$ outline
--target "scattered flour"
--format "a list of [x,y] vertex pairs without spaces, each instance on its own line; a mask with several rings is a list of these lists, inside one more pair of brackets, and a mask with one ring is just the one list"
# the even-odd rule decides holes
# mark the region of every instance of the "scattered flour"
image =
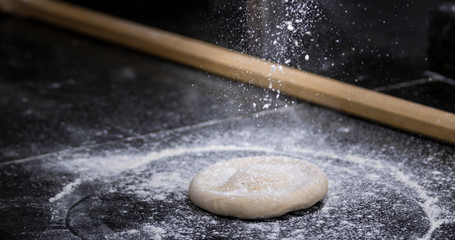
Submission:
[[63,187],[62,191],[58,193],[53,197],[48,200],[52,203],[62,198],[66,195],[70,193],[80,184],[81,184],[82,180],[79,178],[77,178],[77,179],[69,183]]
[[[87,238],[97,238],[83,233],[84,226],[76,223],[116,222],[124,217],[129,225],[105,233],[108,239],[174,239],[235,238],[294,239],[310,238],[315,239],[342,238],[350,239],[358,237],[388,239],[430,239],[435,232],[436,236],[444,223],[454,224],[454,214],[449,211],[452,206],[441,192],[433,193],[445,182],[450,183],[454,175],[441,168],[432,168],[424,173],[421,165],[412,165],[411,159],[401,159],[395,156],[407,156],[392,149],[384,155],[381,148],[366,148],[361,144],[348,146],[334,145],[327,146],[321,136],[313,134],[308,141],[306,132],[282,126],[276,130],[268,127],[263,136],[249,127],[233,132],[214,131],[219,126],[207,125],[187,134],[181,131],[171,137],[173,147],[163,148],[149,152],[133,153],[123,152],[100,156],[76,157],[52,163],[79,175],[74,181],[63,186],[61,192],[48,200],[59,208],[61,201],[73,193],[85,192],[80,190],[95,183],[97,187],[90,190],[92,196],[81,200],[70,211],[70,216],[90,216],[73,222],[72,229]],[[206,167],[222,160],[243,157],[274,155],[286,156],[312,162],[324,170],[329,180],[328,194],[322,201],[306,211],[297,211],[278,218],[259,221],[244,221],[216,216],[193,206],[188,197],[188,185],[196,173]],[[424,156],[416,163],[430,165],[432,160]],[[117,204],[104,199],[119,199],[125,204]],[[448,193],[454,187],[446,184]],[[356,132],[356,125],[348,127]],[[110,215],[114,208],[117,215]],[[151,143],[155,138],[145,139]],[[90,217],[91,210],[97,214]],[[292,115],[287,115],[292,122]]]
[[[221,237],[238,238],[262,236],[266,239],[315,237],[319,238],[339,236],[341,230],[348,239],[354,234],[382,238],[396,236],[391,234],[398,234],[404,238],[409,231],[418,231],[421,239],[429,239],[434,230],[450,220],[441,218],[437,197],[433,197],[408,174],[404,173],[398,166],[365,156],[333,151],[321,151],[317,149],[290,147],[281,150],[259,146],[234,146],[210,145],[197,147],[167,149],[136,157],[120,157],[127,160],[129,168],[115,176],[109,192],[134,196],[151,205],[150,220],[140,224],[141,228],[128,229],[110,234],[111,238],[130,238],[136,236],[146,236],[151,239],[174,238],[192,238]],[[276,220],[254,222],[224,219],[200,210],[188,201],[187,190],[190,180],[199,170],[215,162],[241,156],[258,155],[285,155],[313,162],[326,171],[329,179],[329,190],[321,205],[314,207],[315,211],[310,214],[305,212],[286,215]],[[404,215],[403,224],[416,225],[413,229],[404,229],[390,221],[391,216],[381,208],[388,208],[391,213]],[[62,192],[50,199],[51,202],[61,199],[80,184],[82,180],[78,179],[64,187]],[[419,211],[420,208],[423,215],[416,215],[411,218],[405,217]],[[109,171],[94,167],[90,172],[103,171]],[[95,158],[92,162],[101,161]],[[153,219],[156,214],[158,221]]]

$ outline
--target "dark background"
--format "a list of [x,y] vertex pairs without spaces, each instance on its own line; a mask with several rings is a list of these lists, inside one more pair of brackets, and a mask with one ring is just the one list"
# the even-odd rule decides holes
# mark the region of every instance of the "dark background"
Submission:
[[[134,163],[140,160],[135,157],[157,151],[185,147],[239,144],[278,147],[314,147],[315,153],[347,155],[353,153],[368,159],[378,159],[378,164],[397,167],[411,183],[412,191],[387,180],[387,167],[380,171],[379,179],[351,181],[357,179],[357,165],[343,158],[330,160],[331,169],[341,168],[346,184],[337,177],[331,178],[347,189],[355,189],[362,197],[365,188],[379,192],[373,198],[367,197],[358,202],[352,201],[351,192],[337,189],[349,198],[340,197],[343,209],[333,209],[337,218],[354,217],[352,223],[361,225],[369,220],[355,216],[368,211],[385,224],[384,236],[407,238],[408,234],[418,236],[429,230],[428,217],[423,214],[421,206],[439,204],[449,219],[454,209],[454,148],[449,145],[391,129],[291,98],[226,79],[135,51],[32,20],[0,13],[0,239],[77,239],[77,229],[103,236],[99,223],[113,224],[113,231],[130,230],[132,225],[156,214],[144,202],[120,190],[115,194],[106,194],[106,188],[124,180],[139,179],[146,182],[150,179],[148,173],[122,171],[121,167],[109,178],[101,174],[123,160],[114,157],[123,154]],[[453,64],[453,13],[441,6],[442,1],[302,1],[309,10],[307,15],[299,13],[305,21],[294,26],[298,30],[272,45],[272,35],[280,32],[276,26],[292,19],[286,13],[299,8],[290,0],[288,4],[269,1],[132,1],[72,1],[81,5],[285,64],[302,69],[449,111],[455,112]],[[453,239],[455,223],[448,221],[435,230],[432,236],[436,239]],[[166,198],[158,208],[165,216],[175,203],[186,206],[188,202],[170,202]],[[214,226],[230,234],[232,220],[224,219],[221,225]],[[430,197],[438,197],[436,202],[418,198],[427,189]],[[215,151],[216,160],[234,155]],[[50,201],[66,190],[68,194],[55,201]],[[354,232],[339,228],[349,236],[359,236]],[[70,218],[72,210],[80,213],[79,218]],[[192,162],[193,155],[188,155],[187,163]],[[131,187],[141,187],[132,180]],[[155,171],[153,165],[144,169]],[[200,225],[193,219],[190,224]],[[347,168],[356,170],[343,172]]]
[[[454,2],[441,0],[431,1],[420,0],[386,1],[341,0],[329,1],[279,1],[243,0],[227,1],[215,0],[193,1],[157,1],[133,0],[126,4],[119,2],[101,3],[97,1],[69,1],[74,3],[138,22],[164,29],[278,62],[284,64],[286,59],[292,60],[288,65],[364,87],[381,91],[448,111],[455,112],[455,81],[446,81],[445,77],[454,79],[455,53],[455,14],[449,10]],[[270,35],[279,31],[274,26],[285,21],[293,20],[301,18],[303,23],[295,24],[296,32],[287,35],[281,44],[282,50],[270,44],[273,40]],[[396,84],[418,80],[404,88],[397,90]],[[306,4],[305,13],[296,13],[302,3]],[[307,53],[311,57],[308,62],[304,58]],[[296,39],[299,43],[298,47],[292,46]],[[303,33],[309,31],[310,35]]]
[[[421,77],[423,71],[428,70],[430,40],[429,29],[434,17],[448,14],[439,10],[447,1],[440,0],[434,1],[412,0],[396,1],[391,0],[381,1],[362,1],[358,0],[336,1],[271,1],[246,0],[224,1],[219,0],[156,2],[141,0],[134,0],[124,4],[119,2],[101,3],[97,1],[69,1],[74,3],[132,20],[210,42],[240,51],[250,53],[276,61],[283,60],[278,57],[257,50],[251,43],[251,38],[258,38],[259,43],[268,41],[266,34],[260,35],[247,32],[252,29],[259,33],[262,28],[269,28],[273,34],[274,27],[257,24],[251,15],[263,8],[269,8],[260,12],[264,22],[278,24],[282,21],[303,18],[301,27],[312,32],[311,36],[294,36],[303,46],[295,50],[295,55],[288,53],[288,57],[293,58],[292,66],[333,77],[337,79],[354,82],[366,86],[383,86],[384,82],[391,83]],[[298,14],[284,8],[298,8],[297,3],[304,3],[308,5],[306,13]],[[311,56],[311,61],[303,61],[304,52]],[[279,49],[267,49],[275,53]],[[290,13],[288,17],[282,15]]]

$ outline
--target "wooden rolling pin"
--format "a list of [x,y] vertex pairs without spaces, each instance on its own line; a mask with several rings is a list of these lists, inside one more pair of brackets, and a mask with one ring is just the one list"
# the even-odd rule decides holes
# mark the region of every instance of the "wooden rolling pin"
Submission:
[[274,89],[291,96],[377,122],[393,127],[437,139],[448,143],[455,144],[455,115],[450,113],[355,86],[303,71],[270,62],[204,42],[110,16],[66,3],[48,0],[0,0],[0,8],[4,11],[29,17],[122,45],[225,77],[266,88],[271,84]]

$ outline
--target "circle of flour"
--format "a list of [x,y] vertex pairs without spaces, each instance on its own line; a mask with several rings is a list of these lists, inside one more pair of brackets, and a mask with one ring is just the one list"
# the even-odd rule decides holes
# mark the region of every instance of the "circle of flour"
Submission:
[[301,210],[312,206],[325,196],[328,186],[328,181],[324,172],[314,164],[302,160],[285,157],[273,156],[266,156],[262,157],[250,157],[233,159],[216,163],[202,170],[192,179],[189,189],[189,196],[192,202],[199,207],[217,215],[229,216],[248,219],[266,218],[279,216],[291,211]]

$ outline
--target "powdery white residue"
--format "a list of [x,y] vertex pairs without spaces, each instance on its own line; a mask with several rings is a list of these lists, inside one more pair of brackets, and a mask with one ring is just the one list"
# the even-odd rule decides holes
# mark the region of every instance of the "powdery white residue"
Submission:
[[256,146],[250,146],[242,147],[244,146],[225,145],[227,146],[219,145],[210,145],[203,147],[185,148],[167,149],[157,152],[153,152],[146,155],[142,157],[133,163],[129,168],[135,168],[148,163],[154,161],[164,158],[183,154],[194,153],[198,153],[218,151],[259,151],[268,152],[273,151],[269,148],[267,148]]
[[124,192],[133,194],[143,199],[151,199],[160,201],[166,199],[170,194],[174,194],[174,198],[181,199],[187,195],[185,193],[189,186],[190,180],[188,177],[182,177],[180,173],[176,172],[157,172],[150,176],[143,176],[140,170],[135,173],[135,178],[130,179],[116,187],[121,187]]
[[[438,219],[441,213],[441,209],[436,205],[439,199],[429,196],[428,194],[423,188],[422,186],[411,180],[410,176],[407,175],[394,166],[388,166],[388,168],[392,174],[392,176],[405,185],[411,188],[416,192],[418,196],[423,202],[418,203],[422,208],[428,218],[430,222],[430,230],[420,239],[430,239],[432,232],[444,223],[449,221],[446,219]],[[367,164],[378,169],[383,168],[379,161],[366,158],[365,157],[360,161],[361,157],[349,155],[346,158],[346,159],[356,163],[363,164]]]
[[189,148],[183,148],[167,149],[160,151],[152,152],[145,155],[123,155],[115,154],[108,156],[98,156],[78,158],[60,163],[58,164],[63,167],[66,167],[72,171],[77,171],[84,175],[84,178],[90,179],[94,177],[117,174],[123,171],[140,167],[157,160],[178,155],[192,153],[199,153],[217,151],[255,151],[270,152],[272,149],[261,147],[249,146],[219,145],[209,145],[209,146]]
[[58,193],[53,197],[48,200],[52,203],[62,198],[73,191],[81,182],[81,179],[79,178],[75,180],[74,181],[69,183],[63,187],[62,191]]
[[[130,161],[129,168],[124,170],[130,170],[134,171],[134,176],[116,187],[122,188],[124,192],[133,194],[143,199],[164,200],[170,195],[172,194],[174,198],[181,199],[187,196],[186,192],[193,176],[187,176],[188,172],[181,168],[177,168],[170,170],[159,172],[155,172],[151,175],[143,175],[149,173],[150,174],[149,165],[146,163],[151,163],[157,160],[194,153],[199,154],[207,152],[222,152],[227,151],[231,152],[246,151],[255,151],[268,152],[272,151],[271,149],[257,146],[252,146],[248,147],[228,145],[224,146],[220,145],[210,145],[205,147],[185,148],[168,149],[150,153],[133,162]],[[195,165],[188,163],[187,167],[193,169]],[[172,164],[173,160],[170,159],[167,163]],[[133,166],[136,166],[133,170]]]
[[[386,167],[394,178],[406,186],[412,189],[416,192],[418,196],[423,202],[418,202],[419,206],[421,206],[424,212],[428,218],[430,222],[430,228],[427,232],[421,239],[425,240],[430,238],[434,230],[443,224],[449,222],[447,219],[438,219],[442,210],[436,205],[438,199],[430,196],[428,194],[423,188],[422,186],[411,180],[411,178],[397,168],[393,166],[388,166]],[[338,155],[334,153],[324,153],[319,151],[315,151],[310,149],[300,149],[294,148],[293,151],[309,154],[317,156],[329,156],[329,157],[354,163],[360,165],[364,165],[379,170],[383,169],[386,166],[383,166],[382,161],[378,160],[371,159],[365,156],[347,155]],[[381,177],[376,174],[370,174],[365,177],[371,180],[376,181]]]
[[315,157],[322,157],[333,158],[335,159],[340,157],[339,155],[334,152],[328,151],[324,151],[309,149],[304,149],[292,147],[289,147],[288,150],[292,152],[294,152],[311,155]]
[[157,227],[149,225],[145,225],[142,229],[144,231],[149,233],[151,238],[157,240],[161,240],[166,232],[163,228],[159,227]]
[[[309,149],[293,149],[294,152],[303,153],[316,157],[323,157],[340,160],[355,164],[355,166],[366,166],[378,170],[377,173],[370,173],[365,175],[369,180],[374,182],[379,180],[382,176],[380,174],[388,174],[392,177],[417,193],[418,197],[424,202],[419,204],[429,219],[431,226],[428,232],[427,231],[422,239],[428,239],[436,228],[442,224],[445,220],[437,220],[440,209],[433,204],[436,203],[437,199],[429,197],[428,193],[419,185],[398,169],[392,166],[385,166],[383,161],[373,159],[363,156],[349,155],[345,155],[334,152],[326,152]],[[331,209],[331,206],[337,206],[339,199],[336,192],[332,192],[329,190],[325,206],[322,210],[327,214],[336,209]],[[169,150],[169,154],[166,154],[167,157],[170,153],[181,154],[199,152],[201,149],[205,151],[210,151],[213,149],[226,149],[220,146],[214,147],[212,146],[207,148],[196,148],[173,150]],[[252,231],[260,230],[262,229],[270,235],[273,227],[270,224],[266,225],[254,223],[256,224],[248,224]],[[167,183],[165,184],[161,181],[163,176],[158,176],[158,181],[154,184],[150,184],[156,187],[166,187],[168,191],[172,192],[173,187]],[[351,175],[359,175],[359,173],[354,171],[350,168],[337,166],[336,168],[342,172],[344,168]],[[380,196],[373,189],[373,192],[365,192],[365,197],[368,198]],[[352,222],[346,221],[339,222],[346,228],[352,228],[356,226],[347,226]],[[278,225],[276,233],[268,236],[273,236],[278,237],[280,232],[279,226]],[[331,182],[332,186],[336,188],[336,180],[335,182]],[[367,217],[367,218],[372,216],[367,216],[359,215],[359,218]],[[378,229],[373,229],[375,233],[371,233],[373,235],[379,231]],[[230,149],[236,149],[239,147],[230,147]],[[250,150],[256,147],[252,147],[244,150]],[[297,232],[292,234],[294,236],[298,236]],[[174,178],[172,175],[170,179]],[[390,179],[386,181],[392,181]]]
[[114,232],[108,233],[104,235],[104,239],[114,240],[121,239],[147,239],[160,240],[164,238],[165,238],[166,231],[163,228],[154,226],[149,224],[145,224],[142,228],[143,229],[136,230],[138,229],[131,229],[123,231],[118,232]]
[[372,167],[379,170],[383,169],[384,167],[381,161],[367,158],[368,157],[362,156],[351,155],[347,155],[342,158],[345,159],[347,161],[361,165],[366,165],[370,167]]
[[131,229],[126,231],[128,234],[135,234],[139,233],[139,231],[134,229]]
[[158,200],[162,200],[166,199],[167,196],[165,194],[161,193],[159,194],[157,194],[153,196],[153,199]]
[[[271,149],[262,147],[250,146],[240,146],[228,145],[224,146],[220,145],[210,145],[205,147],[185,148],[167,149],[160,151],[148,153],[146,156],[128,155],[113,155],[106,157],[98,157],[78,158],[71,161],[65,161],[59,164],[67,167],[67,168],[81,172],[87,180],[101,176],[116,174],[124,170],[134,169],[160,159],[189,153],[197,153],[217,151],[257,151],[270,152]],[[158,185],[162,183],[161,187],[175,186],[176,182],[181,188],[186,188],[189,184],[188,180],[179,178],[175,173],[171,173],[172,179],[167,178],[167,183],[157,175],[154,184]],[[49,199],[49,202],[54,202],[64,197],[69,194],[81,183],[81,179],[79,178],[74,181],[66,185],[61,192]],[[163,198],[163,194],[156,195],[157,199]],[[143,195],[147,195],[146,190]]]
[[[347,153],[335,150],[325,151],[318,149],[299,148],[290,146],[282,151],[276,149],[258,146],[210,145],[209,146],[167,149],[138,156],[122,157],[131,170],[118,175],[112,186],[112,192],[137,196],[142,201],[149,203],[154,207],[153,213],[165,218],[158,221],[152,218],[138,226],[137,232],[126,231],[110,233],[107,239],[130,238],[162,239],[167,238],[204,238],[208,236],[216,236],[234,238],[247,238],[251,236],[259,236],[269,239],[281,238],[285,235],[295,239],[310,236],[325,237],[314,230],[315,226],[324,230],[320,233],[329,236],[338,236],[339,230],[348,235],[354,233],[374,237],[387,232],[386,228],[395,227],[387,224],[388,214],[377,216],[381,207],[391,207],[389,197],[397,198],[393,204],[404,214],[421,208],[423,212],[415,219],[424,220],[429,219],[429,231],[422,230],[419,234],[424,239],[429,239],[433,231],[448,220],[441,219],[441,210],[436,204],[439,200],[435,198],[401,169],[393,166],[393,162],[373,159],[365,155],[361,155],[351,151]],[[229,229],[218,228],[225,220],[196,209],[187,200],[187,188],[192,177],[202,168],[218,161],[220,157],[227,159],[241,156],[246,157],[255,152],[271,153],[275,155],[284,155],[310,161],[317,159],[318,164],[329,176],[329,190],[321,208],[312,214],[297,215],[277,221],[249,222],[229,220]],[[306,226],[306,222],[315,223],[309,231],[298,231]],[[98,171],[100,177],[104,175],[106,170],[93,168],[91,172]],[[110,162],[111,157],[91,159],[95,161],[103,161]],[[366,211],[356,211],[356,207],[367,204]],[[69,192],[74,188],[70,183],[63,189]],[[172,209],[179,214],[167,213],[168,209]],[[365,220],[361,226],[352,223],[358,223],[361,219]],[[406,234],[405,230],[397,229],[398,233]],[[63,198],[63,194],[58,194],[53,198]],[[162,209],[161,205],[168,207]],[[73,185],[78,186],[80,182]]]
[[267,225],[267,228],[265,228],[263,224],[259,223],[255,223],[253,222],[247,224],[250,229],[253,230],[259,231],[263,231],[267,230],[268,235],[260,236],[261,239],[280,239],[281,227],[279,222],[274,222]]
[[436,204],[438,200],[437,198],[431,197],[428,194],[422,187],[410,179],[410,177],[406,175],[402,172],[396,168],[391,165],[389,168],[396,178],[400,181],[408,186],[413,188],[416,192],[418,194],[419,198],[423,200],[423,203],[419,202],[419,204],[423,209],[425,213],[428,217],[430,221],[430,230],[420,239],[430,239],[432,232],[444,223],[448,222],[448,220],[444,219],[441,220],[437,218],[440,216],[441,210]]
[[369,180],[373,181],[377,181],[380,180],[380,176],[377,174],[371,173],[373,174],[369,174],[366,176]]
[[155,173],[152,177],[150,184],[151,187],[162,188],[166,188],[172,190],[173,190],[180,187],[181,188],[186,188],[188,184],[187,183],[179,174],[175,172],[171,172],[167,173],[159,172],[161,173]]
[[132,163],[136,162],[141,157],[136,155],[112,155],[108,156],[98,156],[78,158],[71,161],[67,161],[60,164],[64,166],[68,164],[68,168],[72,169],[73,171],[77,171],[81,172],[86,173],[86,177],[90,178],[94,173],[102,175],[108,175],[117,173],[124,170],[133,168]]

